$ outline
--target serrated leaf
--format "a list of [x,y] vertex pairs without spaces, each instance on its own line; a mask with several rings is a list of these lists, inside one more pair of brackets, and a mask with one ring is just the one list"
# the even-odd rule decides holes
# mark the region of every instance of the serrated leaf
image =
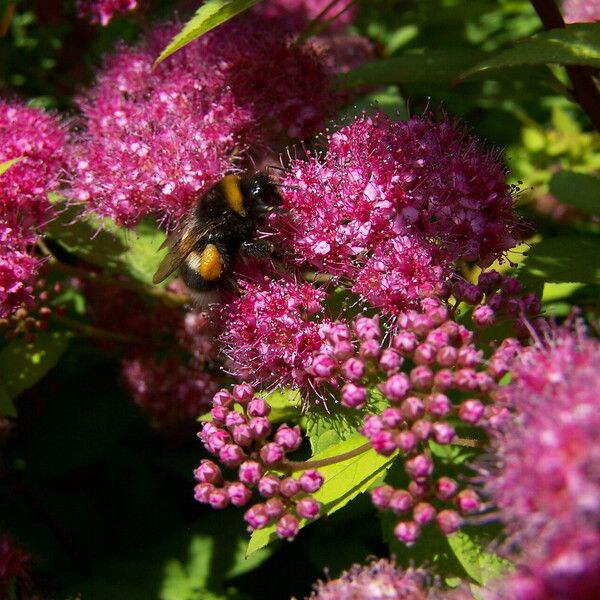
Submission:
[[79,208],[71,206],[58,214],[60,215],[47,226],[47,235],[57,242],[69,252],[110,272],[127,275],[137,281],[147,284],[152,284],[152,276],[163,257],[158,251],[165,238],[165,233],[159,230],[152,220],[145,220],[132,229],[117,226],[113,221],[83,214]]
[[183,28],[171,41],[155,61],[154,66],[158,65],[170,55],[214,28],[251,7],[261,0],[207,0],[196,12],[194,16],[185,24]]
[[1,163],[0,164],[0,176],[4,174],[11,167],[15,164],[23,159],[23,157],[15,157],[17,158],[10,159]]
[[580,234],[581,235],[565,235],[544,239],[537,244],[533,245],[525,262],[519,273],[519,277],[525,285],[531,282],[551,282],[555,283],[568,282],[600,283],[600,236]]
[[269,418],[271,422],[278,423],[290,419],[298,418],[300,416],[302,401],[301,394],[298,389],[288,388],[279,388],[273,391],[258,393],[257,395],[265,400],[271,407],[271,411]]
[[342,85],[348,87],[359,87],[375,85],[388,85],[397,83],[450,82],[471,66],[477,63],[482,57],[482,53],[456,51],[452,52],[446,51],[431,51],[421,54],[405,54],[372,62],[356,67],[349,72],[338,76],[338,82]]
[[481,585],[485,585],[487,582],[500,576],[504,573],[512,569],[511,563],[498,555],[484,549],[479,543],[474,536],[471,536],[463,530],[456,533],[448,537],[448,542],[457,559],[471,578]]
[[564,171],[560,171],[554,175],[550,181],[550,191],[561,203],[566,204],[593,216],[600,216],[600,177],[596,176]]
[[70,332],[42,332],[37,334],[33,343],[29,344],[22,340],[16,340],[3,347],[0,351],[0,381],[4,391],[11,400],[15,398],[26,389],[32,386],[44,377],[56,364],[67,346],[72,335]]
[[600,22],[597,23],[573,24],[564,29],[554,29],[535,35],[520,42],[513,47],[482,61],[464,73],[460,78],[466,78],[478,72],[524,65],[560,64],[565,65],[582,65],[600,69]]
[[4,384],[0,379],[0,415],[4,416],[17,417],[17,412],[13,400],[6,389]]
[[[347,504],[359,494],[367,490],[391,465],[396,455],[386,457],[377,453],[370,448],[364,452],[347,460],[322,467],[318,469],[324,479],[324,483],[320,490],[312,496],[322,504],[321,516],[332,514]],[[358,449],[367,443],[363,436],[357,434],[351,438],[330,447],[322,452],[311,457],[310,461],[323,459],[338,456]],[[276,539],[275,525],[270,526],[253,532],[246,552],[247,557]],[[301,529],[310,522],[301,519],[300,524]]]

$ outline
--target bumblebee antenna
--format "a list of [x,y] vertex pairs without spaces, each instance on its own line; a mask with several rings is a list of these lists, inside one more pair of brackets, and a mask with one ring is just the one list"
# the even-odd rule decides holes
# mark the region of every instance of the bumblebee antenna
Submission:
[[275,165],[269,165],[266,167],[268,171],[269,170],[272,169],[280,171],[288,174],[292,172],[288,169]]

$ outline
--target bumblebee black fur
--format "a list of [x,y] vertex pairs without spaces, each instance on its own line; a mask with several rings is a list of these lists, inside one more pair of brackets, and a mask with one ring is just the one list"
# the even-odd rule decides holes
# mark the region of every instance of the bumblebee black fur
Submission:
[[267,258],[272,252],[272,246],[268,241],[256,239],[257,232],[269,211],[281,205],[282,201],[276,185],[267,175],[260,173],[246,176],[227,175],[213,186],[201,197],[184,217],[181,223],[161,247],[167,246],[169,250],[153,277],[153,283],[160,283],[177,269],[186,285],[198,302],[202,304],[202,295],[224,289],[232,283],[230,270],[233,260],[237,255],[255,258]]

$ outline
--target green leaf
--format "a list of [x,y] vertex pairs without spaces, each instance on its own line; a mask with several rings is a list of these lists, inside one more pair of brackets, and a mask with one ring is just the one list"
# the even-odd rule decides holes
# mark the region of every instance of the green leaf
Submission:
[[152,276],[163,257],[158,251],[165,238],[165,233],[159,230],[154,222],[149,219],[143,221],[131,230],[116,225],[113,221],[92,216],[83,215],[79,207],[69,207],[61,212],[57,219],[49,223],[46,234],[57,242],[69,252],[95,265],[117,274],[125,274],[138,281],[148,284],[152,284]]
[[23,159],[25,157],[15,157],[17,158],[10,159],[1,163],[0,164],[0,175],[2,175],[11,167],[15,164]]
[[526,260],[519,273],[520,277],[524,284],[540,282],[550,282],[554,283],[567,282],[600,283],[600,236],[581,234],[577,236],[572,234],[543,239],[540,243],[533,245]]
[[0,405],[4,408],[5,404],[10,412],[10,405],[6,401],[6,396],[11,400],[15,398],[26,389],[32,386],[40,380],[55,366],[68,344],[71,337],[71,332],[42,332],[37,334],[33,343],[29,344],[22,340],[16,340],[3,347],[0,351]]
[[207,0],[196,12],[194,16],[185,24],[183,28],[171,41],[155,61],[154,66],[156,66],[169,56],[194,40],[226,21],[256,4],[260,0]]
[[600,177],[596,176],[566,171],[560,171],[554,174],[550,181],[550,191],[561,203],[566,204],[593,216],[600,216]]
[[555,29],[537,34],[520,42],[513,47],[482,61],[464,73],[461,77],[465,78],[481,71],[506,68],[523,65],[541,65],[548,64],[581,65],[596,68],[600,68],[600,22],[596,23],[575,24],[563,29]]
[[[347,460],[318,468],[325,481],[321,489],[312,496],[322,504],[321,516],[329,515],[343,507],[358,495],[368,489],[391,465],[395,456],[386,457],[376,453],[373,449],[369,449]],[[310,461],[334,457],[357,449],[366,444],[366,438],[357,433],[352,438],[329,447],[325,450],[311,457]],[[276,539],[275,525],[270,526],[253,532],[246,552],[248,556]],[[301,519],[300,524],[301,529],[310,522]]]
[[431,51],[421,54],[406,54],[376,61],[359,66],[349,72],[338,77],[339,84],[347,87],[378,85],[387,85],[397,83],[450,82],[471,66],[477,63],[482,57],[482,53],[458,51]]
[[12,398],[6,389],[4,384],[0,379],[0,415],[5,416],[17,417],[17,412]]
[[479,584],[484,585],[489,581],[500,576],[506,572],[511,570],[512,566],[510,562],[495,554],[484,549],[480,544],[476,537],[468,534],[464,529],[448,537],[448,541],[451,548],[457,558],[469,576]]
[[271,407],[271,412],[269,416],[270,421],[277,423],[285,421],[288,419],[296,419],[300,416],[302,401],[301,394],[298,389],[288,388],[279,388],[270,392],[263,392],[256,394],[263,398]]

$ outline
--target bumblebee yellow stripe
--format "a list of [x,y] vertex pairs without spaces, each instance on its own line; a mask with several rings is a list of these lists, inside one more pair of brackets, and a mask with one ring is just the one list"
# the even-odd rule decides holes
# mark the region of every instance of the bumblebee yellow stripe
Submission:
[[201,277],[208,281],[212,281],[217,279],[222,275],[223,269],[223,261],[220,253],[216,246],[212,244],[208,244],[201,253],[198,264],[197,271]]
[[235,175],[227,175],[222,178],[221,184],[228,204],[230,208],[241,216],[246,216],[246,210],[244,209],[243,196],[240,187],[240,178]]

